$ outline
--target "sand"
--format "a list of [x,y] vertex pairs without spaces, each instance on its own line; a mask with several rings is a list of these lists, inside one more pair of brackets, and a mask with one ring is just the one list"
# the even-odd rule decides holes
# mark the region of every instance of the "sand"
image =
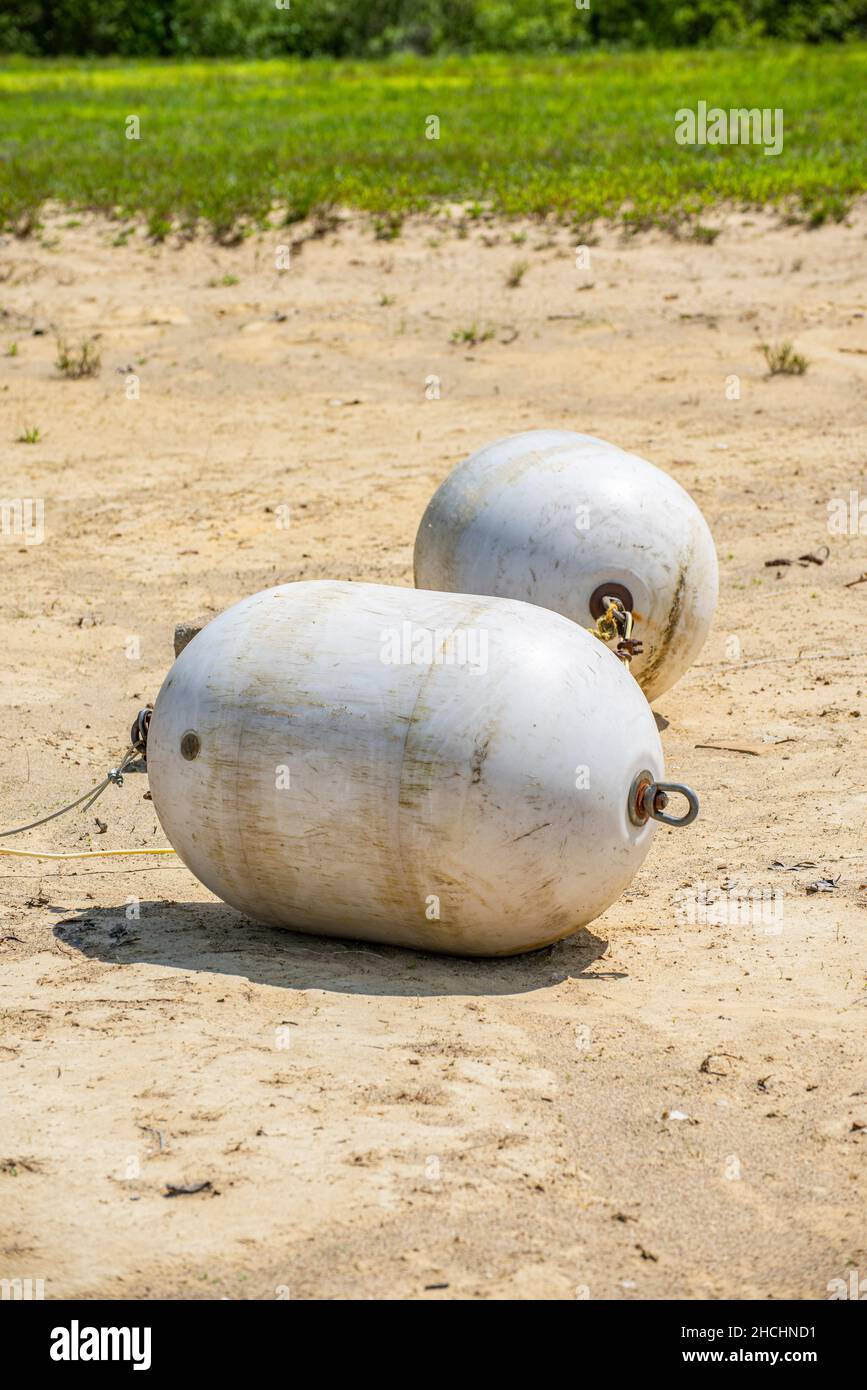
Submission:
[[[866,535],[828,533],[828,502],[867,497],[863,441],[867,332],[863,271],[867,211],[811,232],[766,215],[720,212],[714,244],[599,228],[584,270],[566,228],[420,219],[384,243],[361,217],[274,231],[229,248],[202,238],[153,247],[139,229],[115,246],[119,224],[52,208],[40,238],[0,245],[0,352],[0,440],[3,497],[44,499],[44,542],[1,537],[0,822],[15,826],[79,794],[115,763],[139,706],[154,698],[172,658],[173,627],[276,582],[330,576],[411,585],[414,529],[433,488],[464,455],[499,435],[544,425],[579,429],[634,449],[676,477],[705,511],[721,557],[721,598],[714,630],[695,667],[656,704],[670,776],[691,782],[702,796],[702,818],[689,832],[662,831],[628,894],[567,943],[526,958],[474,963],[282,932],[246,922],[169,859],[50,863],[0,858],[0,1087],[0,1278],[44,1278],[46,1298],[827,1298],[829,1281],[867,1267],[866,871],[864,865],[867,582]],[[130,775],[93,807],[4,844],[57,850],[163,845],[144,776]],[[103,367],[96,379],[62,380],[54,366],[56,337],[97,336]],[[759,344],[789,339],[810,359],[806,375],[768,377]],[[777,895],[747,922],[713,904],[720,885]],[[823,547],[828,561],[766,568]],[[712,902],[687,921],[679,891]],[[493,336],[456,346],[452,333],[474,327]],[[516,260],[529,263],[517,288],[505,283]],[[289,269],[277,270],[279,246],[292,246]]]

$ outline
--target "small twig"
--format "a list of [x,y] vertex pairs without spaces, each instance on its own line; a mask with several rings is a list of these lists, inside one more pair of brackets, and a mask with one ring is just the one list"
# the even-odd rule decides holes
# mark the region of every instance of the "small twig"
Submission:
[[161,1153],[165,1149],[163,1132],[153,1127],[144,1125],[137,1126],[144,1132],[155,1137],[158,1144],[158,1148]]
[[25,871],[15,874],[0,874],[0,879],[17,879],[36,878],[40,879],[58,877],[85,876],[123,874],[152,872],[173,871],[187,868],[182,864],[164,864],[139,868],[132,868],[83,871],[73,870],[48,873],[29,873]]
[[693,746],[697,749],[709,749],[713,751],[723,751],[754,756],[760,756],[760,750],[741,746],[731,745],[725,745],[721,743],[699,743]]
[[699,1069],[701,1073],[713,1075],[728,1075],[728,1073],[712,1070],[710,1066],[711,1061],[715,1058],[728,1058],[732,1060],[743,1060],[740,1056],[722,1051],[710,1053],[705,1057],[701,1064]]
[[696,663],[694,669],[705,669],[714,670],[747,668],[764,664],[779,664],[806,661],[831,660],[851,660],[856,653],[842,653],[824,652],[808,653],[800,652],[795,656],[769,657],[735,661],[710,663]]

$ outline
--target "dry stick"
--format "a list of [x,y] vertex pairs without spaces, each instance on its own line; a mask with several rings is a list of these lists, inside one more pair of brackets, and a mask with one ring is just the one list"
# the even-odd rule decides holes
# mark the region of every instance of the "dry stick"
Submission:
[[131,867],[127,869],[114,869],[83,871],[74,870],[43,873],[36,872],[32,873],[24,872],[17,874],[0,874],[0,879],[13,879],[20,880],[27,877],[33,878],[48,879],[55,877],[106,875],[167,871],[185,869],[185,865],[179,863],[141,867]]
[[759,749],[753,749],[731,745],[724,745],[717,743],[699,743],[693,746],[697,749],[708,749],[712,751],[723,751],[730,752],[752,756],[761,756]]
[[694,669],[704,669],[713,670],[746,668],[763,664],[771,664],[792,663],[804,661],[826,660],[830,659],[847,661],[853,659],[854,653],[836,653],[818,652],[810,654],[799,654],[795,656],[758,658],[740,661],[709,663],[696,663]]

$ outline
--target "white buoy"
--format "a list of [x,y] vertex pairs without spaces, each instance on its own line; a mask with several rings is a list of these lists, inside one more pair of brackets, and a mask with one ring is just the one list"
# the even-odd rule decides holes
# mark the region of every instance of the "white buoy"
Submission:
[[604,911],[628,886],[649,849],[653,831],[647,815],[661,816],[663,759],[655,722],[644,696],[606,645],[560,616],[517,601],[342,582],[298,582],[269,590],[242,601],[208,624],[182,651],[159,692],[148,733],[147,759],[154,806],[170,842],[197,878],[228,903],[262,921],[313,933],[367,939],[462,955],[500,955],[536,948],[566,936]]
[[566,431],[542,430],[513,435],[484,447],[452,471],[431,499],[419,528],[415,548],[415,581],[417,588],[477,593],[525,600],[559,612],[586,628],[604,611],[605,596],[619,597],[635,616],[635,636],[644,646],[630,667],[649,700],[669,689],[694,661],[709,631],[718,595],[718,567],[712,537],[699,508],[677,482],[646,461],[599,439]]

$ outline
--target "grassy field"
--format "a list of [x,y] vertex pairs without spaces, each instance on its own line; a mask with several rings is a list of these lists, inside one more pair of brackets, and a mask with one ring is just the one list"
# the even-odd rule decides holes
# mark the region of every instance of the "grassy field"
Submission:
[[[6,61],[0,65],[0,221],[21,231],[33,226],[44,199],[147,216],[152,234],[163,237],[174,221],[189,226],[203,218],[220,237],[263,220],[277,204],[291,219],[328,204],[354,205],[380,215],[383,236],[398,230],[400,215],[449,200],[489,205],[508,215],[556,213],[580,223],[597,214],[624,216],[640,224],[691,214],[724,197],[751,204],[785,201],[816,222],[840,214],[865,184],[867,48],[850,46],[535,58],[401,59],[380,63],[317,61],[142,63]],[[673,113],[702,101],[710,105],[783,108],[785,149],[775,158],[755,146],[678,146]],[[125,122],[133,114],[141,120],[140,140],[125,138]],[[434,114],[440,119],[440,139],[426,139],[426,119]]]

